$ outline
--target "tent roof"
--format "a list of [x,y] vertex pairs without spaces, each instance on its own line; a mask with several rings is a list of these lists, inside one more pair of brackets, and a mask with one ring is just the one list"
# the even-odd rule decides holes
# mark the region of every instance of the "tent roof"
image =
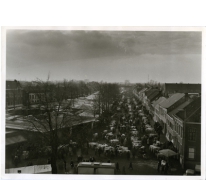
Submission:
[[23,136],[19,135],[15,136],[6,138],[6,145],[12,145],[13,144],[22,142],[27,141]]

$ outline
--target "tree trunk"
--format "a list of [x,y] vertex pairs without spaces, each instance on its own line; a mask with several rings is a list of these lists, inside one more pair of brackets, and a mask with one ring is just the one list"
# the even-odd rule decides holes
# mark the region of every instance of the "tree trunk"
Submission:
[[57,150],[55,146],[54,148],[52,148],[51,158],[51,162],[52,174],[57,174],[57,162],[56,164],[57,158]]
[[52,174],[57,174],[57,168],[56,161],[53,160],[51,163],[52,170]]

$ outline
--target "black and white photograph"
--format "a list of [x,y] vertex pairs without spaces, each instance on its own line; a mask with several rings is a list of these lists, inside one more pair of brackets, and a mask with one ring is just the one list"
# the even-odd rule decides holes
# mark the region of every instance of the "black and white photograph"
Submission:
[[130,176],[135,177],[150,176],[154,177],[201,176],[202,154],[202,122],[201,118],[202,84],[202,30],[197,28],[192,30],[186,28],[158,30],[152,27],[145,30],[136,28],[96,29],[91,27],[80,29],[76,28],[28,28],[6,28],[5,33],[6,65],[5,88],[5,166],[5,174],[55,174],[67,176],[92,175],[105,175],[126,177]]
[[82,28],[70,27],[59,28],[43,27],[18,27],[16,28],[5,28],[5,87],[4,91],[5,103],[4,109],[5,115],[5,125],[1,128],[5,131],[4,144],[4,174],[13,177],[24,175],[30,179],[35,179],[35,175],[46,175],[52,178],[58,175],[64,178],[86,178],[91,177],[117,179],[145,177],[160,178],[174,178],[201,177],[205,174],[201,167],[204,159],[203,145],[205,134],[202,125],[202,76],[202,49],[203,33],[201,28],[177,28],[173,30],[169,28],[108,28],[86,27]]

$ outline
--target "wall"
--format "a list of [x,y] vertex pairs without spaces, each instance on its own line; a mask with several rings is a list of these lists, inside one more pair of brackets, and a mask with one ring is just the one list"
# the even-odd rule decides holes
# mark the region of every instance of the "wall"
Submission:
[[[196,164],[200,164],[199,163],[201,159],[201,124],[195,123],[186,123],[185,141],[185,166],[186,168],[190,168],[194,169]],[[194,148],[195,152],[194,154],[194,158],[189,158],[189,148]],[[189,130],[190,132],[191,128],[196,130],[195,133],[195,137],[193,136],[191,137],[194,137],[192,140],[190,135],[189,137]]]
[[22,91],[20,90],[6,90],[6,106],[7,108],[12,107],[13,107],[13,108],[17,106],[22,105]]

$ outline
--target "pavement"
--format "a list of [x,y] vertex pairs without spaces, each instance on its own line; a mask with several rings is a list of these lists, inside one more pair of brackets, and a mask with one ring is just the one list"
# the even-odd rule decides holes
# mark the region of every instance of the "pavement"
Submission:
[[[146,160],[140,157],[136,157],[134,158],[131,156],[130,160],[125,157],[117,157],[111,158],[106,156],[102,154],[101,156],[95,155],[95,153],[93,149],[89,149],[89,150],[88,154],[83,153],[83,157],[84,159],[88,159],[93,156],[96,160],[96,162],[105,162],[109,160],[113,163],[119,163],[119,169],[121,170],[116,172],[117,175],[122,175],[122,169],[124,165],[125,167],[126,175],[164,175],[164,173],[158,172],[157,169],[157,164],[158,162],[155,156],[151,153],[149,154],[149,158],[150,159]],[[65,172],[63,160],[58,158],[57,162],[58,174],[73,174],[74,172],[74,168],[71,168],[70,165],[71,160],[74,161],[74,165],[78,165],[77,159],[77,155],[72,155],[74,156],[67,156],[66,159],[67,164],[66,166],[66,170]],[[27,166],[31,161],[33,165],[40,165],[47,164],[47,157],[42,157],[38,159],[23,159],[18,163],[18,167],[23,167]],[[168,175],[183,175],[183,173],[181,167],[177,166],[176,168],[177,170],[173,172],[168,172],[167,176]],[[6,168],[14,168],[15,166],[11,158],[7,156],[6,163]],[[134,169],[129,169],[129,165],[131,161]],[[81,154],[81,150],[79,149],[78,148],[77,153],[77,154]]]
[[[64,165],[64,164],[62,159],[58,159],[57,162],[58,174],[72,174],[74,173],[74,169],[70,167],[70,162],[73,161],[76,166],[78,164],[77,159],[77,155],[82,154],[84,159],[88,159],[93,156],[96,160],[96,162],[106,162],[109,160],[113,163],[117,163],[118,161],[120,170],[116,172],[117,175],[121,175],[123,174],[122,170],[124,165],[127,176],[128,175],[165,175],[162,173],[157,171],[157,164],[158,162],[156,157],[153,153],[149,151],[148,146],[146,150],[148,153],[148,160],[146,160],[140,157],[132,157],[132,154],[129,159],[126,157],[122,156],[114,157],[112,158],[102,154],[100,157],[96,155],[94,149],[89,148],[88,150],[88,154],[87,154],[80,149],[77,149],[76,153],[72,156],[67,154],[66,159],[66,171]],[[18,164],[17,167],[22,167],[27,166],[30,162],[34,165],[42,165],[47,163],[47,161],[48,157],[39,157],[41,158],[33,159],[21,159]],[[178,161],[174,159],[175,168],[176,170],[172,172],[170,171],[169,170],[168,175],[183,175],[183,171]],[[11,168],[15,167],[15,166],[12,160],[11,155],[9,152],[7,155],[6,153],[6,168]],[[164,142],[166,139],[163,134],[160,137],[160,141]],[[134,169],[129,169],[129,165],[131,161]],[[100,127],[103,128],[104,130],[104,127]]]
[[[62,159],[57,159],[58,174],[74,174],[74,169],[70,167],[70,163],[72,159],[73,160],[75,165],[79,164],[78,163],[77,160],[77,156],[82,154],[84,159],[88,159],[93,156],[96,160],[96,162],[106,162],[109,160],[113,163],[117,163],[118,161],[120,170],[115,173],[118,175],[123,175],[122,170],[123,166],[125,166],[125,170],[127,175],[165,175],[162,173],[158,173],[157,170],[157,164],[158,162],[156,157],[147,147],[146,151],[148,152],[148,160],[146,160],[140,157],[135,157],[129,156],[132,158],[128,159],[124,156],[113,157],[113,158],[107,156],[103,154],[99,157],[100,156],[96,155],[94,149],[90,148],[88,150],[88,154],[87,154],[79,148],[74,155],[71,156],[67,154],[66,159],[67,166],[66,167],[66,171],[64,168],[64,164]],[[21,159],[19,163],[18,162],[18,167],[22,167],[27,166],[31,161],[33,165],[42,165],[47,163],[47,161],[48,157],[41,157],[37,159]],[[168,172],[168,175],[183,175],[183,172],[181,167],[178,161],[174,159],[175,168],[176,166],[176,171],[172,172]],[[8,153],[6,157],[6,168],[11,168],[15,167],[10,155],[12,153]],[[129,169],[129,164],[131,161],[133,165],[133,169]],[[98,131],[102,131],[106,127],[100,127]],[[164,137],[165,136],[161,135],[161,141],[164,142]],[[100,139],[99,142],[101,143],[105,143],[105,140]]]

